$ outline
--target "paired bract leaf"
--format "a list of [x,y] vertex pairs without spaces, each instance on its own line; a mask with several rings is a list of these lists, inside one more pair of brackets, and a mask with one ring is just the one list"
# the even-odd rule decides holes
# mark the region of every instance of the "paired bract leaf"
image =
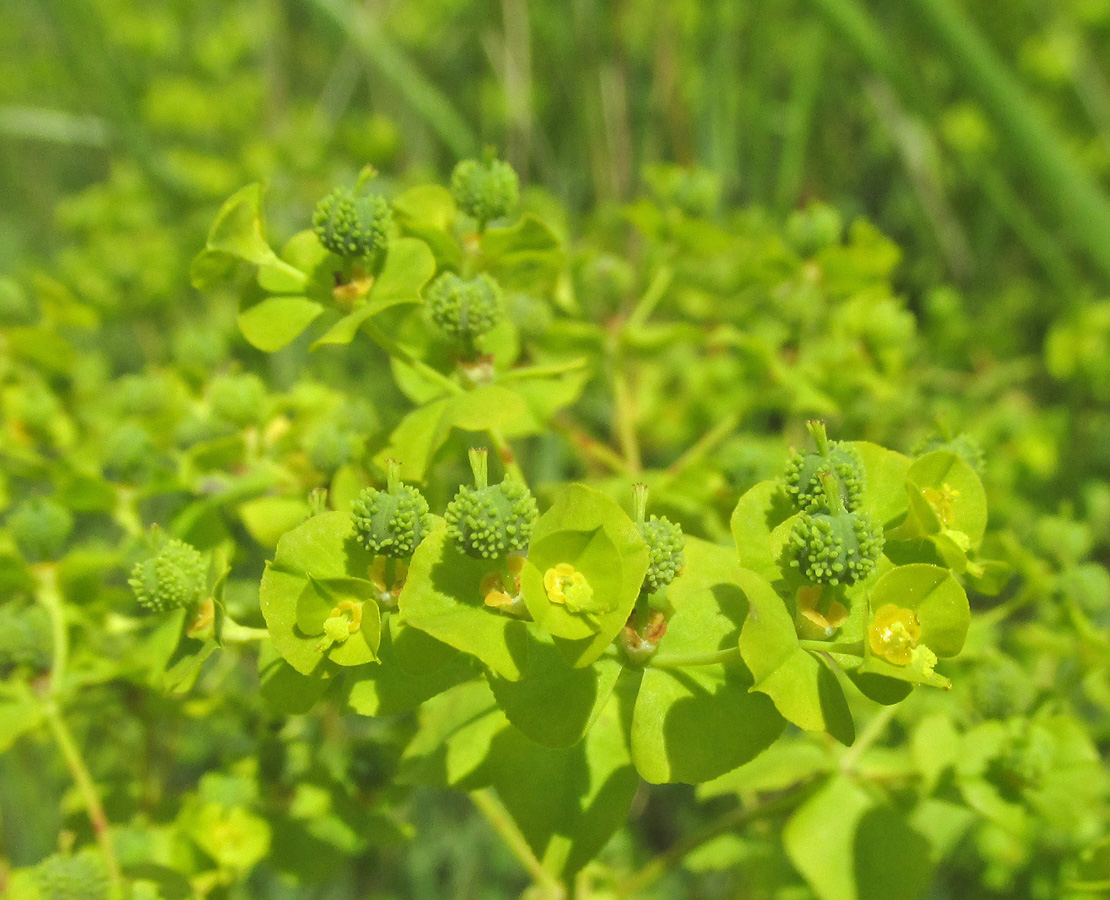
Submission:
[[912,662],[904,665],[894,664],[873,651],[869,635],[864,640],[865,658],[859,671],[906,681],[947,687],[950,681],[931,670],[936,658],[953,657],[962,649],[970,622],[970,609],[965,591],[950,571],[939,566],[916,563],[891,569],[879,578],[869,595],[869,629],[873,627],[876,615],[886,608],[905,610],[913,614],[920,625],[920,635],[916,638],[917,648],[925,648],[932,658],[916,653]]
[[[617,503],[595,489],[572,484],[558,492],[550,509],[537,520],[521,579],[525,603],[537,625],[554,636],[557,647],[574,666],[585,666],[597,659],[625,625],[638,596],[648,565],[648,551],[636,525]],[[570,566],[583,577],[590,598],[580,601],[554,602],[544,579],[560,565]]]
[[[381,622],[373,585],[369,579],[373,556],[355,540],[350,516],[344,513],[330,512],[313,517],[286,534],[278,542],[274,560],[267,566],[260,588],[260,605],[275,646],[284,659],[300,673],[329,677],[335,673],[335,666],[360,665],[374,660],[380,639]],[[330,641],[325,633],[325,623],[336,609],[348,609],[346,614],[358,627],[341,640]]]
[[483,580],[490,572],[499,571],[498,561],[476,559],[456,549],[448,538],[445,522],[437,517],[432,529],[414,553],[399,601],[400,610],[405,622],[442,642],[477,658],[497,675],[508,680],[520,680],[527,668],[528,651],[532,643],[527,622],[508,616],[484,604]]

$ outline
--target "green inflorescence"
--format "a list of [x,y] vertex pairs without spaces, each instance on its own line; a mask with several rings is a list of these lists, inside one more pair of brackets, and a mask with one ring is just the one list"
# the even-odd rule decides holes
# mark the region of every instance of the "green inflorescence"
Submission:
[[202,599],[207,589],[207,563],[203,554],[190,545],[176,538],[168,538],[163,540],[153,556],[137,564],[133,569],[128,582],[141,606],[156,612],[163,612],[192,605]]
[[358,259],[367,257],[386,246],[392,222],[392,214],[388,203],[383,196],[372,194],[359,194],[347,188],[337,188],[319,201],[313,213],[312,222],[313,228],[321,244],[335,255],[348,259]]
[[786,491],[798,511],[814,512],[829,509],[819,473],[823,470],[830,471],[836,481],[841,503],[848,512],[856,512],[862,503],[865,483],[864,467],[858,452],[846,443],[827,440],[822,422],[809,422],[808,426],[816,445],[816,451],[795,451],[788,463],[785,475]]
[[13,603],[0,604],[0,672],[24,668],[34,671],[43,671],[50,665],[52,644],[51,625],[48,613],[42,606]]
[[804,578],[811,584],[853,585],[867,577],[875,568],[881,555],[884,542],[881,529],[877,528],[866,515],[845,509],[837,492],[839,483],[827,470],[822,470],[819,474],[827,496],[828,503],[826,511],[805,512],[795,524],[789,539],[789,548],[792,553],[790,564],[799,570]]
[[457,339],[469,342],[488,332],[500,322],[503,316],[504,304],[501,288],[491,276],[484,273],[466,281],[454,273],[446,272],[438,277],[427,291],[425,296],[432,319],[436,325]]
[[360,438],[350,429],[330,421],[323,424],[310,435],[306,448],[311,464],[319,471],[327,475],[332,475],[340,468],[357,458],[360,448]]
[[41,862],[35,872],[39,894],[42,900],[105,900],[109,896],[110,886],[105,866],[99,856],[89,850],[75,854],[56,854]]
[[396,558],[409,558],[431,528],[431,518],[427,501],[418,488],[400,483],[398,464],[391,460],[389,464],[388,488],[384,491],[370,487],[363,490],[353,504],[352,511],[356,536],[361,543],[376,554]]
[[12,537],[21,554],[30,562],[48,562],[56,559],[73,529],[74,519],[69,510],[51,500],[43,498],[32,498],[21,503],[8,519],[7,524]]
[[527,487],[515,479],[507,478],[498,485],[487,485],[485,451],[471,451],[471,461],[475,477],[476,487],[462,486],[446,508],[445,515],[449,535],[459,549],[475,558],[501,558],[512,552],[527,549],[538,512],[536,501]]
[[451,192],[458,206],[465,214],[482,223],[503,217],[513,210],[519,199],[519,181],[515,170],[506,162],[488,156],[483,159],[469,159],[459,162],[454,169],[451,178]]

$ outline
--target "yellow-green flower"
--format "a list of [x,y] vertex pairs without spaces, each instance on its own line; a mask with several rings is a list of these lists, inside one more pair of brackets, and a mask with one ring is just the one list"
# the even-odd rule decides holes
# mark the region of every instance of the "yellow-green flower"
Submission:
[[570,563],[560,563],[546,571],[544,578],[544,586],[549,600],[553,603],[566,606],[570,611],[577,612],[590,609],[593,596],[593,591],[584,574],[578,571]]
[[904,666],[910,664],[922,632],[921,625],[915,612],[892,604],[886,604],[877,610],[872,620],[869,630],[869,641],[872,652],[893,665]]

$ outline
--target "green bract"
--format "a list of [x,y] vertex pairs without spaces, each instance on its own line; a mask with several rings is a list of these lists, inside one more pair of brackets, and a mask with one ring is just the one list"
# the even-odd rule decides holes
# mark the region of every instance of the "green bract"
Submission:
[[128,582],[141,606],[155,612],[162,612],[191,606],[203,599],[207,591],[208,564],[203,554],[190,545],[176,538],[168,538],[162,540],[153,556],[139,563],[133,568]]
[[557,639],[555,643],[573,665],[585,665],[596,659],[627,621],[642,586],[648,565],[648,550],[635,523],[614,501],[586,486],[571,485],[558,492],[550,509],[536,521],[521,579],[524,601],[537,624]]
[[463,484],[447,507],[444,515],[450,538],[460,550],[476,558],[495,559],[527,548],[538,512],[535,499],[526,486],[509,476],[497,485],[487,485],[485,451],[471,452],[471,458],[476,485],[472,488]]
[[487,333],[502,320],[504,303],[500,287],[494,279],[485,273],[466,281],[453,273],[447,272],[438,277],[425,292],[425,299],[434,323],[456,339],[469,343]]
[[451,176],[451,192],[459,208],[467,215],[481,223],[506,216],[517,204],[519,193],[519,180],[513,168],[506,162],[488,156],[482,160],[468,159],[457,164]]
[[392,215],[387,201],[382,196],[361,194],[346,188],[337,188],[318,202],[313,212],[312,225],[317,238],[326,249],[338,256],[350,259],[359,259],[369,257],[387,244],[392,223]]
[[399,464],[390,460],[388,489],[384,491],[370,487],[363,490],[352,506],[355,533],[362,544],[374,553],[395,558],[410,557],[432,525],[427,501],[418,488],[400,483]]
[[13,539],[21,554],[30,562],[44,562],[56,559],[60,553],[74,527],[74,518],[68,509],[49,499],[43,498],[34,498],[21,502],[8,518],[7,525]]

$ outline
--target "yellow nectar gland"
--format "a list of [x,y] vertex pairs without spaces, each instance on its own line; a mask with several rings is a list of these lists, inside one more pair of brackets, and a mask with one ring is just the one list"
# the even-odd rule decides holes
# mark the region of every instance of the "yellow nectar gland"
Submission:
[[960,497],[961,492],[944,482],[940,489],[928,487],[922,489],[922,495],[936,514],[942,525],[947,528],[952,525],[954,514],[953,509],[955,501]]
[[506,586],[502,572],[490,572],[481,580],[480,589],[485,606],[504,611],[509,611],[516,608],[519,602],[520,590],[520,578],[524,563],[524,558],[519,556],[511,556],[507,561],[507,566],[514,582],[511,586]]
[[593,596],[593,591],[584,574],[578,571],[570,563],[560,563],[546,571],[544,578],[544,586],[549,600],[553,603],[566,606],[574,612],[588,607]]
[[408,571],[408,564],[402,560],[393,561],[394,565],[392,583],[387,583],[386,576],[387,558],[378,555],[370,566],[369,579],[376,592],[376,598],[380,604],[390,609],[396,609],[399,596],[404,586]]
[[869,629],[869,641],[872,652],[893,665],[906,666],[911,662],[922,630],[916,612],[887,603],[876,611]]

